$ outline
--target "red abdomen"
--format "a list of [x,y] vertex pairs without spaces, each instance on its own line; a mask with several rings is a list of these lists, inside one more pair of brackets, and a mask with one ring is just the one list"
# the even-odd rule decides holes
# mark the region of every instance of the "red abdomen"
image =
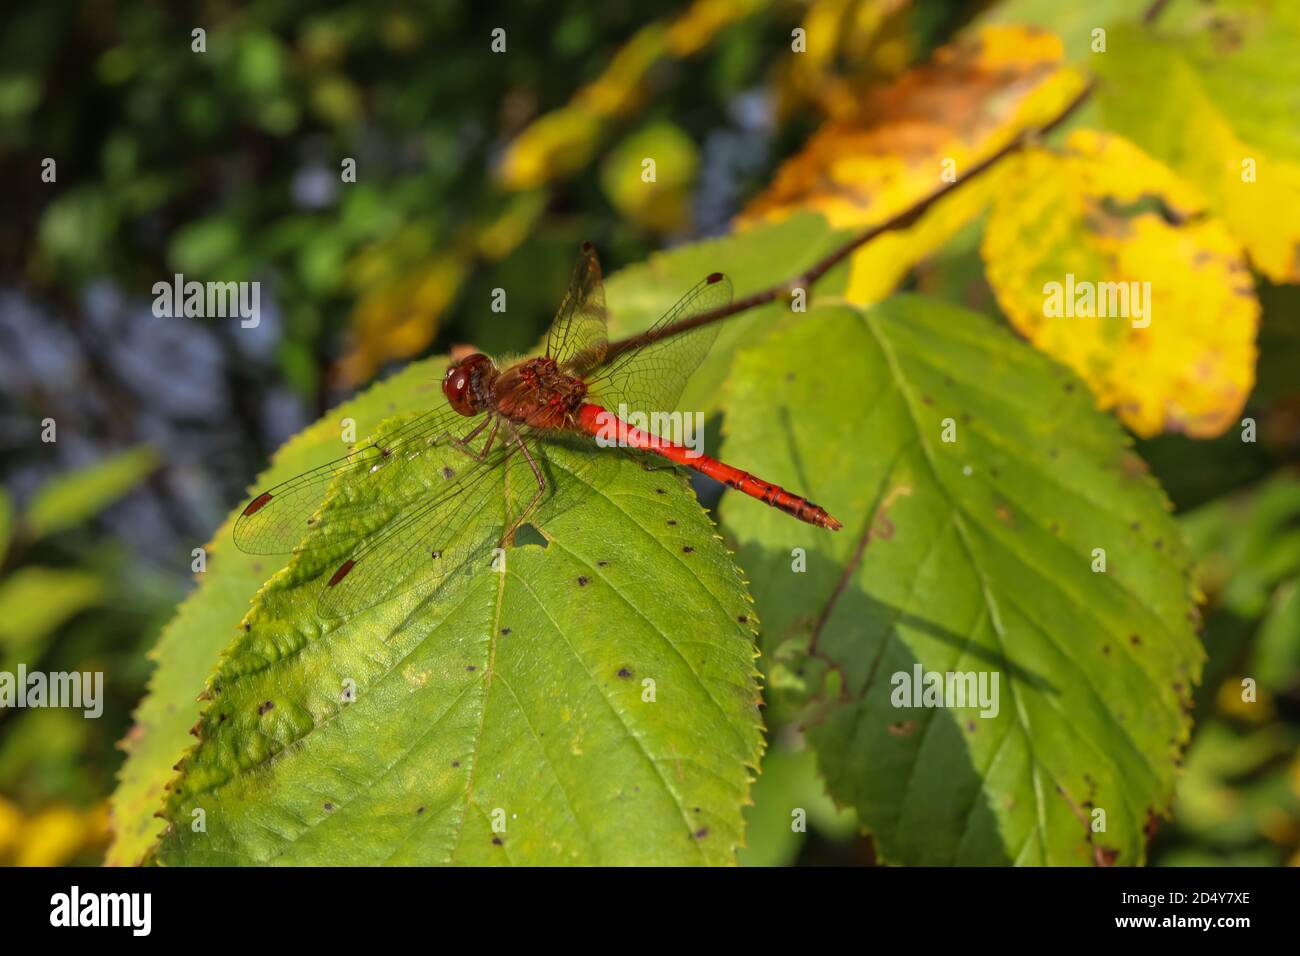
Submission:
[[689,449],[627,424],[600,406],[585,402],[579,409],[578,420],[580,429],[600,438],[615,432],[620,441],[627,446],[654,452],[676,463],[695,470],[808,523],[833,530],[841,528],[842,524],[822,508],[803,497],[711,457],[697,454]]

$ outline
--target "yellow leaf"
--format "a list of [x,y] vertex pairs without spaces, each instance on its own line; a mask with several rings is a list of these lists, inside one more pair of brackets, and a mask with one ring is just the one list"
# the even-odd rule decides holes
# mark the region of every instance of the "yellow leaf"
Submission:
[[915,265],[944,246],[961,228],[981,214],[992,199],[996,189],[996,176],[986,175],[962,186],[935,203],[917,222],[908,228],[888,231],[869,242],[852,256],[848,284],[843,297],[856,304],[869,305],[888,296]]
[[1210,214],[1200,192],[1125,139],[1084,129],[1069,136],[1062,154],[1035,148],[1009,159],[1001,172],[982,251],[991,286],[1013,326],[1038,347],[1076,370],[1092,387],[1100,407],[1114,410],[1138,436],[1178,430],[1198,438],[1219,435],[1235,422],[1253,385],[1259,306],[1240,246],[1223,222]]
[[510,198],[502,212],[494,219],[482,227],[478,233],[476,245],[479,253],[490,260],[497,261],[504,258],[516,249],[527,237],[545,210],[547,196],[544,191],[539,190],[520,193]]
[[14,861],[17,866],[31,867],[55,866],[67,864],[83,850],[105,842],[108,836],[106,811],[102,805],[83,812],[64,805],[55,805],[43,809],[27,819],[18,834]]
[[21,831],[22,813],[16,805],[0,796],[0,864],[7,859],[12,848],[16,846]]
[[771,187],[743,213],[742,224],[784,217],[799,209],[819,210],[835,228],[877,225],[943,188],[946,183],[997,152],[1027,128],[1041,126],[1060,115],[1082,90],[1085,80],[1075,69],[1061,66],[1061,41],[1044,31],[1015,27],[988,27],[936,52],[933,61],[910,71],[891,84],[867,90],[854,109],[827,122],[810,140],[803,151],[780,168]]
[[1222,715],[1236,719],[1256,723],[1264,723],[1274,719],[1275,714],[1273,698],[1266,690],[1257,690],[1257,699],[1249,701],[1243,698],[1242,679],[1238,676],[1232,676],[1222,682],[1217,691],[1216,700],[1218,710]]
[[598,143],[601,130],[601,119],[578,104],[570,104],[539,118],[526,128],[509,146],[498,169],[498,177],[507,189],[533,189],[558,176],[569,174],[585,166],[590,159]]
[[[829,116],[838,116],[855,110],[858,98],[854,90],[870,78],[900,73],[910,59],[911,35],[906,22],[911,12],[911,0],[813,0],[799,28],[803,31],[801,48],[779,65],[776,74],[776,114],[783,121],[814,104]],[[792,33],[792,49],[797,38]]]
[[721,29],[747,16],[765,4],[768,0],[695,0],[688,10],[673,22],[668,32],[667,39],[669,48],[676,57],[683,58],[695,54],[709,44]]
[[469,268],[465,256],[455,252],[442,252],[418,265],[411,274],[380,285],[364,295],[354,308],[351,321],[352,335],[348,351],[340,361],[337,372],[340,384],[353,385],[367,381],[385,362],[412,357],[430,344],[436,334],[439,320],[458,292]]
[[[1264,10],[1235,9],[1222,15],[1216,7],[1206,13],[1218,18],[1211,27],[1198,22],[1190,25],[1186,36],[1174,34],[1157,41],[1141,30],[1113,31],[1112,51],[1098,61],[1104,82],[1098,87],[1098,100],[1107,126],[1128,137],[1198,187],[1209,204],[1241,240],[1256,268],[1276,283],[1300,282],[1300,144],[1295,143],[1295,83],[1300,74],[1300,23],[1267,20]],[[1232,44],[1215,55],[1205,48]]]
[[[630,135],[611,151],[601,164],[600,179],[604,191],[618,212],[650,231],[669,233],[684,230],[690,222],[690,190],[694,182],[698,159],[695,145],[686,133],[672,123],[658,122],[646,126]],[[654,177],[647,178],[646,159],[654,161]]]
[[536,119],[509,144],[497,169],[497,177],[506,189],[532,189],[585,168],[594,155],[611,121],[629,115],[644,102],[649,71],[663,59],[682,59],[700,51],[716,38],[719,31],[765,4],[767,0],[698,0],[671,23],[653,22],[640,29],[619,49],[599,78],[579,89],[569,103]]

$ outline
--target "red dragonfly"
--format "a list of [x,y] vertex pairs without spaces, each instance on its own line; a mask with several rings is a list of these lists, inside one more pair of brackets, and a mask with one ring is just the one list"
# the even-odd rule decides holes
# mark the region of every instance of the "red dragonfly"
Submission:
[[[415,577],[434,584],[477,554],[507,544],[546,496],[546,448],[567,438],[618,435],[619,443],[693,469],[812,525],[838,531],[842,524],[817,505],[774,484],[619,419],[609,409],[646,414],[673,410],[690,375],[697,369],[717,335],[718,321],[691,322],[731,303],[731,282],[715,272],[694,287],[648,331],[621,343],[609,344],[601,269],[594,248],[587,242],[582,248],[570,285],[548,335],[546,353],[502,368],[482,352],[469,355],[449,366],[441,385],[447,404],[423,413],[378,436],[374,442],[257,494],[234,523],[235,544],[252,554],[285,554],[333,544],[348,555],[331,575],[318,603],[323,617],[351,615],[395,595],[393,589]],[[405,501],[363,503],[353,496],[331,504],[325,492],[340,478],[360,479],[382,468],[407,467],[432,446],[455,449],[468,459],[467,469],[442,468],[443,484],[430,489],[424,484]],[[495,542],[470,529],[487,503],[502,494],[502,467],[516,467],[536,485],[530,500],[509,520],[501,520],[504,531]]]

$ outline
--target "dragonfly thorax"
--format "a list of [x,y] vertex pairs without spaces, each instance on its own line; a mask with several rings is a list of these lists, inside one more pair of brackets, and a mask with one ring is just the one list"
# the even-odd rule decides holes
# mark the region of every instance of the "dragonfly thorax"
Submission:
[[563,371],[551,357],[539,357],[520,362],[501,372],[494,382],[495,406],[498,413],[517,423],[545,429],[563,429],[573,427],[587,392],[587,386],[582,380]]

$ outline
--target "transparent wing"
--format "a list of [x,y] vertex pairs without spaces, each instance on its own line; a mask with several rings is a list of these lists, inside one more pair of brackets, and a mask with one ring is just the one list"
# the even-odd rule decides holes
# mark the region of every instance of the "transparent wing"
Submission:
[[352,615],[421,585],[437,591],[457,573],[489,568],[512,508],[508,489],[516,486],[525,503],[537,484],[529,467],[510,438],[499,437],[481,461],[465,457],[467,467],[452,475],[443,472],[444,485],[398,511],[391,519],[364,540],[334,572],[317,601],[321,617],[334,618]]
[[658,337],[664,330],[728,305],[732,297],[732,284],[724,274],[714,273],[694,287],[648,330],[635,337],[646,341],[609,357],[603,365],[597,362],[587,366],[571,366],[572,372],[586,380],[591,398],[617,415],[622,405],[627,412],[639,412],[648,416],[655,412],[673,412],[689,378],[699,366],[716,338],[720,324],[713,321],[668,337]]
[[[233,535],[236,546],[244,552],[254,554],[285,554],[320,546],[327,541],[318,535],[303,541],[308,531],[317,525],[314,519],[330,484],[340,476],[361,474],[377,468],[404,467],[410,460],[410,453],[420,443],[434,443],[468,434],[482,419],[468,420],[446,404],[410,419],[381,438],[379,444],[368,444],[334,460],[295,476],[260,493],[251,500],[235,523]],[[358,505],[351,516],[369,505]],[[333,514],[334,520],[345,516],[339,511]]]
[[583,243],[568,290],[548,333],[546,354],[562,366],[580,362],[587,366],[597,364],[605,357],[607,344],[607,326],[602,273],[595,250],[590,243]]

